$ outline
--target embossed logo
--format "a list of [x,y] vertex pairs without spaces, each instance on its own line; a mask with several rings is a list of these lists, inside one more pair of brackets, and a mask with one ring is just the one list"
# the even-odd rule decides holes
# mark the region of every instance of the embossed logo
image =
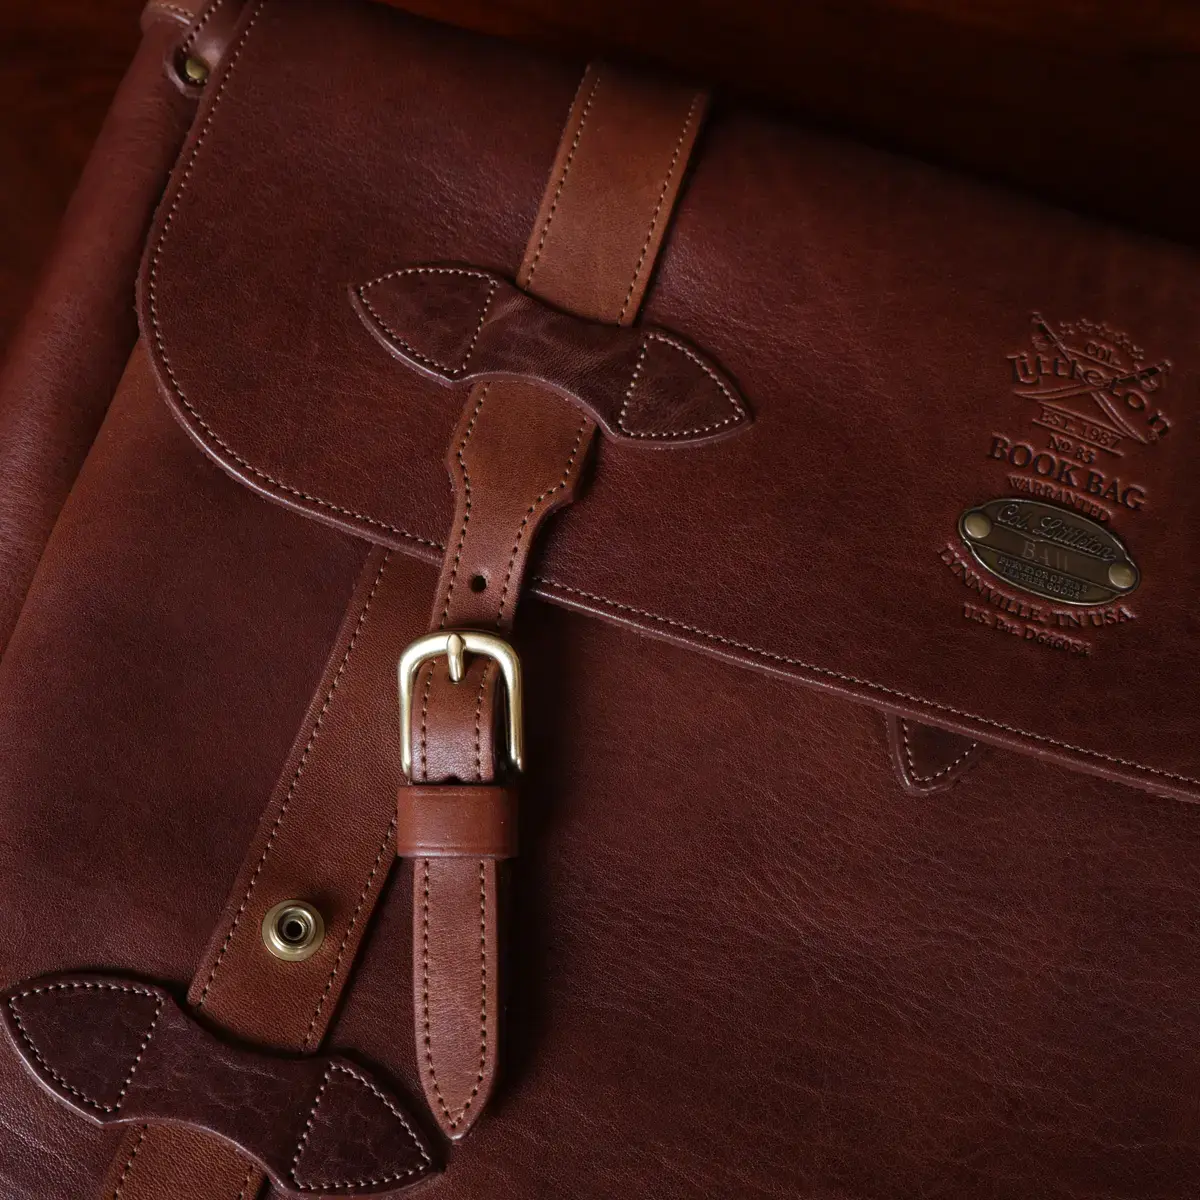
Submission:
[[1169,433],[1172,423],[1158,402],[1172,368],[1169,358],[1152,358],[1125,333],[1085,318],[1053,324],[1039,313],[1033,313],[1030,347],[1008,355],[1012,395],[1025,402],[1031,433],[992,432],[986,456],[1012,469],[1007,481],[1015,491],[1067,506],[1096,520],[1110,522],[1117,511],[1139,512],[1148,500],[1147,488],[1124,461],[1131,451],[1154,445]]
[[1136,617],[1125,602],[1141,581],[1140,571],[1111,527],[1115,519],[1140,513],[1152,500],[1137,463],[1142,454],[1171,433],[1171,421],[1161,402],[1173,366],[1169,359],[1152,355],[1124,332],[1088,318],[1052,321],[1035,311],[1028,345],[1007,355],[1007,380],[1020,424],[992,431],[983,447],[984,460],[1003,469],[1011,496],[972,506],[960,515],[957,531],[962,543],[948,543],[940,553],[941,560],[975,595],[963,604],[963,618],[1039,644],[1085,657],[1093,652],[1092,643],[1075,632],[1130,621]]

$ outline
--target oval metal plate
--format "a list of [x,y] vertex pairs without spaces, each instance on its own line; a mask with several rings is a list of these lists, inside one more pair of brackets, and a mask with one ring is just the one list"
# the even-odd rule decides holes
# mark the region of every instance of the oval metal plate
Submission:
[[1140,573],[1120,540],[1101,524],[1065,509],[1035,501],[1003,497],[966,510],[960,516],[957,530],[976,560],[991,573],[1014,588],[1060,603],[1086,606],[1109,603],[1132,593],[1140,584]]

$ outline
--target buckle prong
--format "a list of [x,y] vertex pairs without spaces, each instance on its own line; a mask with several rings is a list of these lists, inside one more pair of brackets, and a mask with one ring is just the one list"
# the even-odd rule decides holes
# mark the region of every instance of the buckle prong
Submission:
[[497,635],[475,630],[457,630],[431,633],[415,640],[401,654],[397,667],[400,714],[401,762],[404,775],[411,780],[413,763],[411,743],[414,693],[417,675],[424,663],[443,655],[447,656],[449,676],[453,683],[459,684],[465,675],[465,653],[482,654],[497,663],[505,684],[507,706],[507,756],[514,770],[522,771],[524,766],[523,700],[520,661],[511,646]]

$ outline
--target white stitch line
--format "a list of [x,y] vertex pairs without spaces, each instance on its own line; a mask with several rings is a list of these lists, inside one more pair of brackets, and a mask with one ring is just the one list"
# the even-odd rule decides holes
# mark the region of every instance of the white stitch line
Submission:
[[[140,1129],[139,1135],[118,1179],[113,1193],[112,1200],[119,1200],[123,1188],[132,1171],[134,1162],[146,1138],[149,1126],[143,1125]],[[240,1196],[237,1200],[243,1200]]]
[[233,919],[197,1002],[197,1008],[202,1008],[226,952],[248,905],[259,875],[286,816],[335,693],[352,654],[391,555],[390,549],[384,553],[379,569],[337,671],[326,695],[279,812],[276,817],[262,854],[254,870],[239,908]]
[[185,55],[192,47],[205,26],[224,2],[224,0],[215,0],[182,44],[182,50]]
[[[712,368],[690,349],[669,336],[654,332],[645,335],[630,383],[618,416],[618,425],[621,431],[631,438],[677,439],[691,437],[710,432],[745,420],[746,412],[730,389]],[[706,426],[682,430],[662,432],[640,432],[632,430],[626,423],[626,415],[645,362],[651,341],[660,342],[678,351],[698,366],[708,375],[721,391],[734,410],[734,415],[723,420]]]
[[[558,183],[527,275],[520,283],[523,288],[528,289],[531,283],[545,244],[551,224],[557,212],[559,201],[580,142],[587,118],[596,94],[602,74],[597,69],[588,97],[580,115],[579,122],[571,146],[564,162],[563,170]],[[572,103],[574,109],[587,76],[586,70]]]
[[[562,584],[543,576],[536,580],[552,588],[576,594],[619,611],[626,611],[769,660],[799,667],[821,675],[956,715],[1021,737],[1164,778],[1200,787],[1200,780],[1106,754],[1015,727],[875,683],[729,639],[686,623]],[[170,225],[204,137],[215,116],[218,103],[234,67],[267,0],[258,0],[258,7],[240,36],[242,41],[232,57],[198,141],[193,148],[181,185],[173,200],[151,263],[149,293],[151,318],[158,350],[177,397],[211,440],[229,455],[232,460],[262,481],[307,502],[346,515],[428,547],[444,551],[443,545],[290,486],[251,465],[218,436],[182,393],[163,346],[155,299],[157,266]]]
[[[391,272],[356,289],[360,301],[379,327],[410,356],[427,367],[450,379],[458,379],[465,373],[485,324],[489,310],[501,285],[497,279],[478,271],[459,268],[412,267]],[[450,367],[417,350],[385,321],[366,296],[366,290],[383,282],[407,274],[459,274],[488,280],[488,293],[463,358],[458,367]]]
[[258,1170],[255,1165],[251,1165],[247,1172],[246,1176],[241,1189],[238,1194],[235,1200],[245,1200],[247,1193],[250,1188],[253,1179]]
[[550,496],[566,487],[582,444],[589,429],[593,424],[589,416],[583,417],[567,462],[559,482],[540,494],[529,507],[518,528],[501,593],[496,624],[501,624],[503,620],[509,588],[513,577],[516,560],[520,544],[530,520],[534,515],[538,506]]
[[974,752],[978,747],[978,742],[971,741],[966,750],[948,765],[935,773],[930,775],[922,775],[918,772],[912,751],[909,735],[908,720],[900,717],[903,744],[910,777],[918,784],[928,784],[952,771]]
[[633,297],[635,288],[642,271],[671,181],[678,165],[683,145],[696,114],[697,109],[702,103],[704,98],[702,93],[697,93],[690,104],[683,127],[675,145],[666,176],[653,211],[649,228],[638,259],[633,277],[617,320],[619,325],[623,320],[626,312]]
[[164,0],[150,0],[149,8],[153,11],[160,11],[182,19],[183,23],[190,26],[195,19],[195,13],[177,4],[169,3]]
[[[19,1033],[41,1067],[63,1088],[94,1109],[106,1113],[119,1112],[127,1091],[156,1029],[164,1007],[163,997],[155,991],[139,987],[98,982],[81,982],[77,981],[42,986],[24,991],[8,998],[7,1004]],[[57,991],[80,990],[118,991],[150,997],[156,1002],[155,1015],[119,1091],[115,1105],[108,1105],[93,1099],[72,1085],[46,1061],[26,1028],[16,1007],[16,1001],[31,996]]]
[[719,635],[695,626],[558,582],[546,576],[536,576],[534,582],[564,593],[575,595],[617,611],[625,612],[770,661],[800,668],[818,675],[878,692],[928,708],[947,713],[1029,739],[1082,755],[1199,787],[1200,780],[1078,746],[958,709],[952,706],[813,664]]
[[384,855],[390,843],[399,818],[394,815],[387,829],[339,947],[337,955],[323,992],[306,1033],[302,1048],[308,1050],[319,1018],[339,970],[346,947],[355,928]]
[[[429,1168],[431,1161],[425,1149],[400,1109],[371,1081],[351,1068],[338,1063],[331,1063],[325,1074],[315,1099],[292,1161],[290,1176],[297,1187],[304,1191],[316,1191],[351,1187],[374,1186],[400,1180],[421,1172]],[[298,1174],[300,1160],[305,1151],[315,1117],[334,1071],[339,1071],[350,1076],[373,1093],[402,1124],[422,1160],[422,1164],[412,1166],[400,1172],[379,1177],[305,1183],[300,1181]]]
[[234,462],[271,490],[284,493],[330,511],[356,519],[427,547],[443,551],[442,545],[364,514],[300,490],[254,466],[229,445],[208,423],[186,397],[167,354],[157,307],[158,270],[163,251],[181,200],[194,171],[198,153],[213,123],[221,100],[239,59],[247,44],[251,32],[266,6],[267,0],[258,0],[257,6],[243,31],[213,100],[212,106],[188,158],[188,162],[164,220],[163,227],[150,262],[148,293],[150,316],[155,346],[174,393],[209,441],[219,447]]

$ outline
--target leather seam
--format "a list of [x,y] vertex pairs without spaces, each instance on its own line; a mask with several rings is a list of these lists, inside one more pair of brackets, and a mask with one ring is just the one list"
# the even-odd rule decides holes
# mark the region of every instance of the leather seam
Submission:
[[573,469],[586,433],[592,424],[590,417],[585,416],[581,422],[575,441],[559,481],[551,487],[543,492],[530,504],[526,513],[518,527],[508,565],[499,603],[497,622],[499,626],[503,621],[509,589],[512,581],[518,551],[526,530],[539,505],[555,493],[565,488]]
[[236,1199],[237,1200],[246,1200],[247,1193],[254,1177],[257,1172],[256,1166],[251,1165],[247,1172],[245,1179]]
[[479,1066],[475,1083],[458,1114],[451,1113],[438,1081],[432,1053],[432,1026],[429,1010],[429,975],[428,971],[429,945],[430,883],[429,859],[423,859],[422,973],[422,997],[426,1066],[440,1107],[446,1118],[448,1128],[452,1131],[460,1124],[477,1096],[484,1081],[487,1058],[487,1007],[486,872],[486,860],[479,861],[480,889],[480,918],[481,1008],[480,1024],[481,1034]]
[[910,778],[918,784],[928,784],[951,772],[971,755],[978,747],[978,741],[971,741],[966,750],[948,765],[932,774],[922,776],[918,771],[912,751],[909,734],[909,724],[907,718],[900,718],[903,745]]
[[[311,1109],[292,1161],[289,1177],[301,1191],[316,1191],[352,1187],[375,1186],[407,1178],[431,1166],[428,1154],[400,1109],[373,1083],[348,1066],[338,1063],[331,1063],[327,1069]],[[305,1183],[298,1178],[299,1163],[306,1149],[315,1117],[334,1071],[345,1073],[372,1092],[401,1123],[421,1157],[424,1166],[415,1165],[398,1172],[378,1177]]]
[[[499,281],[486,273],[470,269],[445,267],[411,267],[390,272],[357,288],[356,292],[361,302],[383,332],[400,345],[407,353],[423,364],[450,379],[461,379],[475,350],[492,304],[499,289]],[[481,309],[479,317],[461,363],[456,367],[451,367],[418,350],[389,325],[372,305],[366,295],[368,289],[388,280],[408,274],[458,274],[487,280],[489,287],[488,294]]]
[[[880,684],[740,642],[686,623],[557,582],[546,576],[536,580],[551,588],[586,598],[618,611],[627,612],[767,660],[798,667],[823,676],[960,717],[1021,737],[1114,765],[1131,768],[1164,779],[1200,787],[1198,779],[1107,754],[1036,733]],[[151,320],[155,334],[155,342],[175,394],[212,443],[220,447],[236,463],[258,479],[283,492],[322,508],[340,513],[432,549],[445,550],[442,544],[290,486],[252,465],[217,434],[182,392],[165,350],[155,300],[158,262],[187,180],[191,177],[199,148],[216,114],[217,108],[234,67],[267,0],[258,0],[258,7],[246,25],[183,174],[183,182],[174,197],[151,261],[149,295]],[[589,100],[589,105],[600,79],[597,73]],[[553,211],[548,217],[542,236],[543,245]],[[583,129],[580,125],[574,141],[576,148]],[[565,170],[558,191],[565,181]]]
[[1156,776],[1200,787],[1200,780],[1079,746],[962,710],[949,705],[868,680],[814,664],[720,635],[690,624],[558,582],[546,576],[536,576],[532,582],[603,605],[613,610],[637,616],[768,661],[801,668],[814,674],[866,689],[979,723],[1020,737],[1123,767],[1131,768]]
[[234,917],[196,1004],[196,1008],[202,1008],[227,950],[250,901],[259,876],[295,796],[312,750],[367,618],[372,603],[390,559],[390,549],[384,555],[375,579],[357,621],[356,627],[325,697],[286,794],[237,912]]
[[[489,392],[490,384],[485,384],[480,391],[478,400],[469,420],[462,439],[456,450],[456,456],[464,484],[464,513],[447,587],[446,598],[439,622],[438,629],[444,629],[449,612],[466,537],[472,507],[470,478],[465,456],[466,449],[474,433],[479,415]],[[424,758],[424,734],[423,734],[422,753]]]
[[394,815],[387,829],[338,949],[337,955],[324,989],[304,1038],[302,1049],[308,1050],[316,1025],[333,985],[341,965],[346,947],[355,928],[385,853],[392,839],[399,818]]
[[182,51],[185,55],[192,47],[208,22],[225,1],[223,0],[214,0],[202,17],[201,17],[182,44]]
[[683,146],[696,114],[697,109],[704,97],[699,93],[694,96],[689,108],[683,127],[676,142],[665,179],[660,190],[647,233],[636,265],[634,274],[617,319],[618,325],[622,322],[632,299],[638,280],[641,275],[671,181],[678,166]]
[[[529,270],[522,284],[528,290],[545,245],[552,222],[557,213],[559,203],[591,108],[601,79],[601,73],[597,69],[586,101],[580,115],[578,124],[547,214]],[[571,106],[574,107],[587,76],[586,70]]]
[[218,447],[231,460],[265,486],[344,516],[351,517],[432,549],[443,550],[441,545],[365,514],[295,488],[249,462],[218,434],[185,395],[168,357],[157,307],[158,268],[175,215],[194,171],[198,153],[213,123],[236,64],[248,42],[250,35],[268,0],[258,0],[257,6],[242,32],[214,98],[212,106],[192,148],[178,188],[168,210],[150,263],[148,294],[150,319],[159,356],[173,392],[202,433],[200,439]]
[[[144,1054],[157,1028],[164,1006],[163,997],[150,989],[106,983],[68,982],[42,986],[24,991],[8,998],[7,1004],[18,1032],[39,1064],[55,1081],[58,1085],[95,1110],[111,1114],[118,1113]],[[42,1055],[25,1026],[16,1007],[16,1001],[32,995],[41,995],[50,991],[81,990],[118,991],[150,997],[155,1001],[155,1013],[134,1060],[123,1080],[115,1105],[109,1105],[93,1099],[69,1083]]]
[[[649,331],[643,339],[637,361],[618,416],[618,426],[625,435],[634,438],[667,440],[693,437],[738,423],[745,419],[745,410],[729,388],[713,369],[696,354],[669,336]],[[681,430],[635,432],[626,423],[627,412],[647,357],[649,346],[652,341],[660,342],[679,352],[701,368],[718,387],[734,410],[734,415],[709,425]]]
[[120,1200],[122,1190],[133,1169],[134,1162],[146,1138],[149,1126],[144,1124],[140,1129],[138,1137],[123,1167],[112,1195],[112,1200]]
[[196,18],[194,13],[180,5],[170,3],[165,0],[150,0],[148,7],[153,11],[159,11],[174,17],[181,18],[183,23],[190,27]]

